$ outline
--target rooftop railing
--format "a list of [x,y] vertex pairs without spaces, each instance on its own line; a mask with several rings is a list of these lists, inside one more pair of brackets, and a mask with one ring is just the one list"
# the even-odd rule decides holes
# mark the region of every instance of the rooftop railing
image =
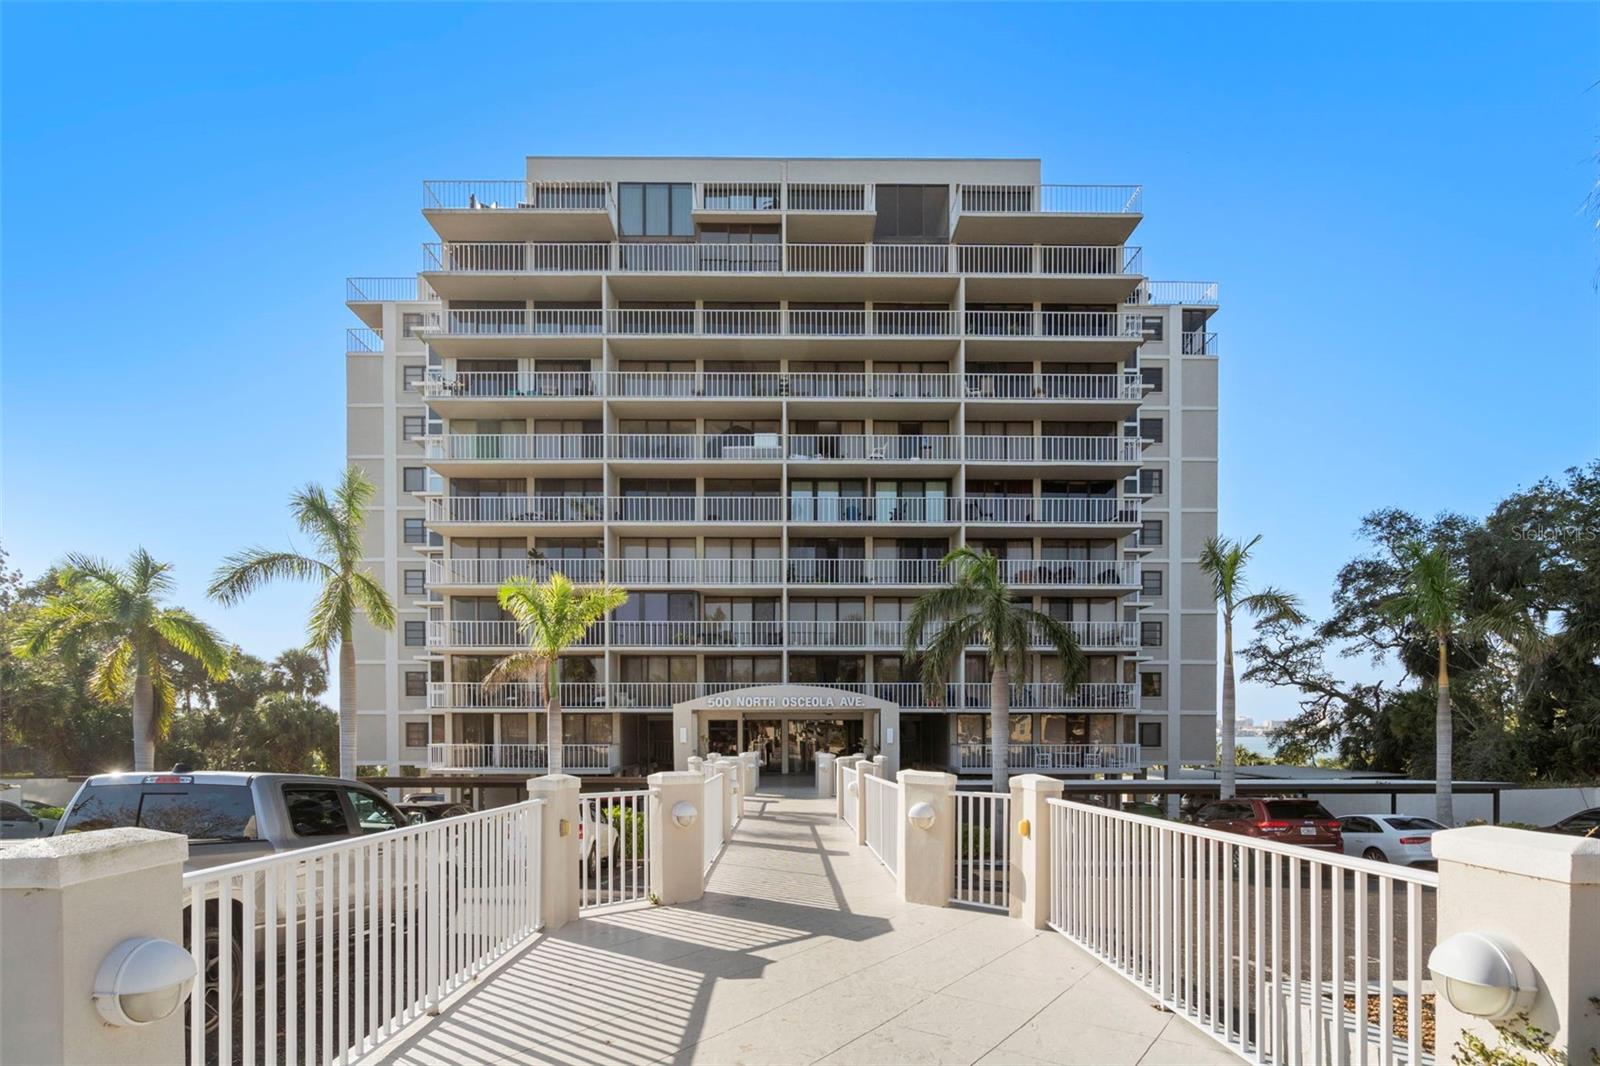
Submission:
[[1218,338],[1217,333],[1204,331],[1192,331],[1181,334],[1181,351],[1183,355],[1202,356],[1217,356],[1219,352]]
[[953,204],[956,213],[977,214],[1011,214],[1034,213],[1061,214],[1137,214],[1142,212],[1142,187],[1137,185],[987,184],[960,184]]
[[346,328],[346,351],[351,352],[381,352],[383,348],[381,331],[363,327]]
[[1145,281],[1124,301],[1129,304],[1198,306],[1217,306],[1219,302],[1219,285],[1215,282],[1163,281]]
[[351,277],[346,279],[346,302],[353,303],[374,302],[431,302],[439,299],[427,282],[412,276],[408,277]]
[[481,179],[477,180],[428,180],[423,182],[423,210],[512,210],[553,211],[607,211],[612,204],[609,181],[540,181]]

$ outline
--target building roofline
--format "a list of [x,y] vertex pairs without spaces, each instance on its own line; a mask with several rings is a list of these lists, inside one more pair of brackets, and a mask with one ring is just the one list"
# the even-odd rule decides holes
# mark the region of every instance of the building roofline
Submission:
[[920,162],[943,163],[973,162],[980,163],[1042,163],[1039,157],[926,157],[914,156],[882,157],[739,156],[621,155],[529,155],[524,158],[529,161],[570,160],[622,161],[676,161],[799,162]]

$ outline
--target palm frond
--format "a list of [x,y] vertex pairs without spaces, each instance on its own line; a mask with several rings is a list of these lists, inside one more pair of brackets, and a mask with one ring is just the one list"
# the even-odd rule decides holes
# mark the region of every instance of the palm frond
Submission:
[[212,679],[220,680],[229,674],[231,651],[217,631],[185,610],[178,608],[167,608],[158,612],[152,620],[153,628],[169,646],[196,660]]
[[372,625],[381,630],[392,630],[395,624],[395,609],[385,589],[364,570],[355,570],[350,573],[350,591],[356,605]]
[[1294,625],[1304,624],[1307,620],[1298,597],[1284,590],[1269,586],[1245,597],[1238,603],[1263,622],[1282,622]]
[[315,649],[326,656],[352,632],[355,620],[355,606],[350,587],[343,575],[334,573],[319,589],[310,611],[307,632],[308,639],[307,646]]
[[129,683],[129,668],[133,659],[134,647],[131,641],[124,639],[114,642],[98,659],[90,675],[88,690],[91,696],[102,704],[113,704],[124,698],[127,692]]
[[913,654],[926,697],[943,704],[946,683],[970,643],[978,626],[977,618],[970,615],[949,621],[939,629],[924,651]]
[[1042,612],[1030,611],[1032,624],[1056,654],[1060,665],[1060,682],[1070,690],[1082,681],[1087,672],[1087,661],[1078,642],[1071,632],[1070,626],[1060,620]]
[[482,678],[482,684],[491,689],[496,689],[505,684],[532,680],[538,677],[548,668],[549,661],[542,653],[529,650],[511,654],[500,658]]
[[208,588],[208,595],[229,606],[271,581],[282,579],[308,581],[329,578],[334,571],[323,561],[293,552],[277,551],[256,547],[232,554],[224,559]]

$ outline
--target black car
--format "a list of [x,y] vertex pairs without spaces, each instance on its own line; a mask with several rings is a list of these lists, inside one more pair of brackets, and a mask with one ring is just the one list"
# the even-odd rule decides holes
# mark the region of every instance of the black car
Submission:
[[1600,839],[1600,806],[1578,812],[1552,825],[1545,827],[1543,831],[1559,834]]
[[463,804],[440,801],[424,801],[397,804],[397,809],[414,824],[420,824],[471,813],[470,808]]

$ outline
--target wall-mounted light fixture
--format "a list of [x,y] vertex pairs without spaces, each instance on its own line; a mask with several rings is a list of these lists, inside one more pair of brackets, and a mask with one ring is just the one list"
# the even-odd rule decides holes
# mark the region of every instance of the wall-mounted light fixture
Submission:
[[190,953],[175,943],[163,939],[136,937],[121,941],[105,957],[96,975],[93,998],[97,1010],[109,1024],[119,1026],[144,1026],[169,1017],[182,1005],[195,980],[198,970]]
[[1450,937],[1436,945],[1428,958],[1428,967],[1436,982],[1442,985],[1445,997],[1451,1006],[1463,1013],[1493,1021],[1507,1019],[1531,1005],[1538,989],[1537,979],[1531,964],[1513,944],[1498,935],[1476,932],[1463,932]]

